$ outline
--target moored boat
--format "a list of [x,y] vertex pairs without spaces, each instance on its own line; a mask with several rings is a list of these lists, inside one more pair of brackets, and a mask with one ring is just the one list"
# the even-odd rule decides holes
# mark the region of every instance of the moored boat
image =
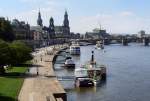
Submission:
[[89,78],[88,77],[87,69],[83,68],[79,68],[75,69],[75,86],[78,87],[90,87],[94,86],[94,82],[93,79]]
[[69,68],[73,69],[71,68],[75,68],[75,64],[72,58],[71,57],[67,57],[65,62],[64,65],[66,67],[69,69]]
[[70,54],[73,55],[80,55],[80,44],[79,46],[78,42],[72,42],[72,45],[70,47]]
[[[94,51],[92,51],[92,57],[90,62],[84,65],[79,68],[75,69],[75,75],[76,81],[75,79],[75,84],[77,87],[81,87],[81,85],[85,87],[89,86],[89,84],[91,84],[91,86],[93,86],[100,82],[101,80],[105,80],[106,78],[106,66],[104,65],[99,65],[95,62],[97,61],[94,61]],[[92,84],[90,83],[86,82],[89,80],[89,82],[93,82]],[[81,78],[83,79],[80,79]]]
[[76,78],[76,80],[75,84],[76,82],[75,86],[80,87],[93,87],[95,85],[92,79],[90,78],[86,78],[78,77],[80,78]]

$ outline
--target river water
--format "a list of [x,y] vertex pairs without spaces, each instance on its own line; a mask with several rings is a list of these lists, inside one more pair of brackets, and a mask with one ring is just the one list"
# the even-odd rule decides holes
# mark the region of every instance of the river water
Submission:
[[[104,51],[94,49],[94,46],[82,46],[81,49],[81,55],[79,56],[73,56],[73,60],[74,59],[76,64],[76,68],[90,60],[91,56],[91,51],[94,50],[95,54],[95,58],[98,64],[105,64],[107,67],[107,78],[106,82],[101,83],[98,87],[90,88],[82,88],[78,89],[74,87],[74,82],[72,81],[60,81],[64,87],[67,93],[68,101],[150,101],[150,47],[146,47],[139,44],[131,44],[128,46],[124,46],[117,44],[119,45],[113,45],[105,46],[105,47]],[[74,74],[74,70],[68,70],[63,67],[61,63],[64,62],[64,51],[60,54],[62,55],[57,57],[55,65],[54,65],[56,73],[59,76],[70,76]]]

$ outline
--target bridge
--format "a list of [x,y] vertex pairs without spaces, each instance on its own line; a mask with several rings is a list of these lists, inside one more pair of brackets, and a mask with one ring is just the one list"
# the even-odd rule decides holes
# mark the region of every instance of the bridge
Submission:
[[83,42],[90,43],[94,45],[95,45],[97,41],[103,41],[105,45],[114,44],[123,44],[124,46],[128,45],[128,43],[134,42],[138,43],[142,43],[146,46],[148,46],[150,42],[150,38],[149,37],[137,38],[131,38],[123,37],[121,38],[108,38],[94,39],[79,39],[79,42]]

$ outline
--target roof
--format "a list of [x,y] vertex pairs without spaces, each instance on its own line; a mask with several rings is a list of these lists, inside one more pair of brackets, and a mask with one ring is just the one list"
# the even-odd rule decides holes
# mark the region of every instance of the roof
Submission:
[[30,30],[40,31],[39,32],[43,31],[42,27],[40,26],[32,26],[31,25]]

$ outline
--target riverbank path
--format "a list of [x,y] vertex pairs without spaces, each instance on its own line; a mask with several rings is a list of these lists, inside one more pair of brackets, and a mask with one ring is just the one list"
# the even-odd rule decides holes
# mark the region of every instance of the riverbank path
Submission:
[[[55,73],[53,69],[53,65],[52,61],[54,57],[55,54],[60,50],[60,46],[57,46],[55,47],[52,46],[48,48],[54,48],[52,54],[48,55],[46,50],[48,49],[46,48],[39,49],[39,51],[34,54],[33,65],[33,67],[30,67],[28,71],[27,76],[26,76],[22,87],[18,97],[18,101],[57,101],[57,99],[61,101],[65,101],[66,99],[66,93],[63,88],[62,86],[57,79]],[[62,96],[61,98],[59,97]],[[62,49],[62,46],[61,47]]]

